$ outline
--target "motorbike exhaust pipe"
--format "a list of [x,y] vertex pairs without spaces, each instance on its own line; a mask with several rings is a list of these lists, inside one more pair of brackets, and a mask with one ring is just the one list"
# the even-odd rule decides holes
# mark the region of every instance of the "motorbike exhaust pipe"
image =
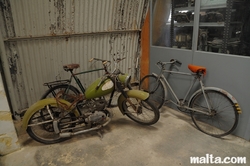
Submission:
[[61,133],[59,134],[61,138],[63,138],[72,137],[70,136],[86,133],[92,131],[97,130],[107,125],[111,120],[111,118],[109,118],[107,122],[102,125],[99,125],[93,128],[91,128],[89,129],[76,132],[69,132]]

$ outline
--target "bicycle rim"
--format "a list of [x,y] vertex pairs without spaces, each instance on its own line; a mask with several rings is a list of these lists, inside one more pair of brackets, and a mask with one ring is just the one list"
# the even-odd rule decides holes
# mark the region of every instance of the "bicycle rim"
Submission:
[[51,88],[47,91],[46,92],[41,98],[41,99],[50,98],[55,98],[56,96],[56,94],[60,93],[58,92],[62,93],[62,98],[67,101],[70,102],[74,101],[75,100],[71,97],[69,96],[75,96],[81,93],[80,92],[78,89],[71,85],[66,84],[62,84],[62,85],[55,86]]
[[143,77],[141,81],[140,82],[139,89],[143,91],[148,92],[150,94],[149,99],[152,103],[153,104],[159,109],[161,108],[164,103],[165,91],[165,89],[159,79],[157,82],[157,77],[153,75],[148,75],[144,77]]
[[[122,104],[124,111],[125,109],[125,114],[131,119],[136,122],[143,125],[151,125],[155,123],[159,120],[159,112],[157,108],[151,103],[147,100],[143,101],[141,101],[135,98],[131,98],[124,100],[124,102]],[[147,107],[144,106],[146,105]],[[151,109],[148,109],[149,108]]]
[[[236,108],[235,108],[233,103],[230,98],[229,98],[224,94],[218,91],[210,90],[205,90],[206,95],[212,111],[211,115],[208,115],[192,111],[191,114],[192,119],[197,128],[203,132],[209,135],[217,137],[221,137],[229,134],[233,132],[233,131],[236,127],[238,122],[238,114]],[[204,111],[205,112],[209,112],[205,100],[203,93],[200,93],[194,97],[191,101],[190,103],[190,107],[193,108]]]

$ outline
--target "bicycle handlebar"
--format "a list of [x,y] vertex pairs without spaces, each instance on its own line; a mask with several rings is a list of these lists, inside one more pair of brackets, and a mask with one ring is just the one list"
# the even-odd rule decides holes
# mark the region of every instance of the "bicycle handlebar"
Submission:
[[94,60],[98,61],[102,61],[103,64],[105,64],[111,61],[95,58],[92,58],[88,61],[91,62]]
[[91,62],[95,60],[96,61],[101,61],[103,66],[106,73],[108,73],[107,67],[108,67],[107,63],[112,63],[110,61],[96,58],[92,58],[88,61]]
[[164,69],[166,64],[177,65],[180,67],[182,64],[183,63],[176,59],[172,59],[168,62],[160,62],[162,61],[157,62],[157,65]]
[[180,66],[183,65],[181,64],[183,63],[176,59],[171,59],[170,62],[172,62],[174,65],[175,63]]
[[115,64],[115,68],[113,72],[109,72],[107,69],[108,65],[107,67],[107,63],[111,64],[111,62],[110,61],[96,58],[92,58],[88,61],[90,62],[94,61],[92,60],[101,61],[104,67],[105,73],[106,71],[105,77],[102,78],[102,82],[101,80],[100,82],[97,86],[96,89],[98,89],[103,81],[104,80],[109,76],[122,74],[123,75],[125,74],[123,73],[118,69],[117,68],[117,64],[121,61],[127,57],[122,57],[124,58],[116,58],[118,59],[113,58],[113,60]]
[[[88,61],[90,62],[94,61],[92,60],[101,61],[104,67],[104,69],[106,72],[106,74],[112,74],[109,72],[108,72],[107,68],[107,66],[108,68],[107,63],[111,64],[111,61],[107,60],[100,59],[96,58],[92,58]],[[120,74],[125,74],[123,73],[118,69],[116,68],[117,64],[118,63],[126,58],[127,57],[122,57],[124,58],[120,58],[114,59],[116,58],[113,59],[115,63],[115,68],[113,72],[112,73],[113,74],[117,75]]]

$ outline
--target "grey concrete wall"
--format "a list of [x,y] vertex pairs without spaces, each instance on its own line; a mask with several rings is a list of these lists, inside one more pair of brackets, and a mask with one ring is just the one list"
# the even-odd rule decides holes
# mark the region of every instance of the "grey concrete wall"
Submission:
[[18,139],[14,125],[9,107],[7,100],[6,94],[4,90],[1,74],[0,76],[0,127],[0,155],[5,155],[17,150],[20,149],[20,146],[18,142]]
[[248,72],[250,71],[250,57],[239,56],[235,55],[216,54],[203,52],[195,52],[193,62],[195,64],[206,66],[208,71],[206,78],[206,84],[209,86],[215,86],[226,90],[234,96],[238,102],[241,107],[243,112],[240,116],[238,126],[234,133],[234,134],[243,138],[250,141],[250,112],[249,108],[250,90],[250,77]]
[[[173,58],[182,61],[183,64],[179,70],[182,71],[189,71],[187,65],[190,63],[207,67],[207,73],[204,82],[206,86],[212,86],[221,88],[231,93],[237,100],[243,112],[240,116],[238,125],[236,129],[233,133],[235,135],[250,141],[250,112],[249,108],[250,90],[250,77],[248,71],[250,71],[250,57],[247,57],[235,55],[223,54],[208,52],[196,51],[195,45],[197,45],[197,41],[193,39],[193,50],[186,50],[163,47],[152,46],[152,38],[153,18],[151,14],[150,21],[150,29],[151,27],[150,36],[151,43],[150,50],[150,72],[159,72],[159,70],[156,66],[155,63],[160,60],[163,61],[168,61]],[[174,90],[176,90],[178,96],[184,96],[186,92],[185,89],[190,85],[190,81],[184,76],[179,77],[171,76],[169,80]],[[198,33],[197,26],[194,26],[194,34],[193,38],[196,39],[198,38]],[[194,25],[198,24],[199,21],[196,17],[194,20]],[[151,13],[153,13],[152,10],[152,2],[151,5]]]
[[[238,125],[236,129],[233,133],[235,135],[250,141],[250,113],[249,109],[250,89],[250,77],[248,73],[250,70],[250,57],[246,57],[234,55],[214,54],[216,53],[202,52],[198,51],[194,53],[189,50],[171,49],[173,48],[159,47],[151,46],[150,51],[150,72],[159,72],[159,71],[155,64],[158,60],[164,61],[168,61],[173,58],[180,60],[183,63],[179,70],[188,72],[189,71],[187,67],[188,63],[207,67],[207,73],[204,79],[205,86],[212,86],[221,88],[229,92],[235,97],[239,104],[241,108],[243,113],[239,115],[239,120]],[[189,80],[184,76],[179,77],[171,76],[170,75],[169,80],[174,90],[176,90],[178,96],[184,97],[187,89],[190,84]],[[170,94],[169,97],[172,99]]]

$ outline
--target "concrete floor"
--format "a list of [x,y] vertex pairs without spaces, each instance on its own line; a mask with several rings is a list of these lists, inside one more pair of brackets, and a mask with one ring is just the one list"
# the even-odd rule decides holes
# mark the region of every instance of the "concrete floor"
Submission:
[[186,166],[199,164],[190,164],[190,157],[202,157],[211,154],[215,157],[246,157],[247,165],[250,163],[250,142],[244,140],[240,138],[231,135],[227,136],[222,139],[214,138],[203,133],[197,130],[193,124],[190,117],[177,111],[164,107],[161,111],[161,117],[158,123],[152,126],[142,126],[134,122],[125,116],[122,116],[118,109],[113,109],[114,115],[113,119],[110,124],[103,129],[103,136],[102,140],[95,132],[75,136],[68,140],[58,144],[48,145],[44,145],[34,141],[24,132],[19,133],[20,142],[22,149],[0,158],[0,166],[77,166],[83,166],[87,165],[92,166],[161,166],[171,165],[169,166],[181,165]]

